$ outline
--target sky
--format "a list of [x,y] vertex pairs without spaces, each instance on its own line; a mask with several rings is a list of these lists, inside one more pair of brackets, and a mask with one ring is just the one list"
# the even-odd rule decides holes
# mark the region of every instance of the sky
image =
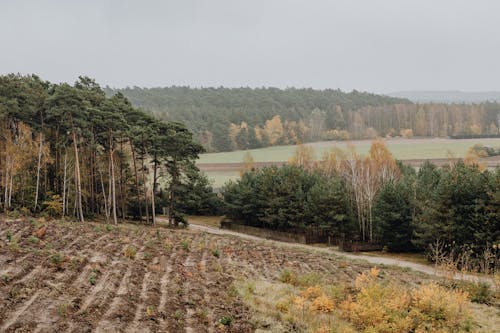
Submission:
[[74,82],[80,74],[95,78],[102,86],[120,87],[133,86],[149,87],[179,85],[199,86],[304,87],[367,91],[383,93],[406,90],[443,90],[488,91],[500,90],[500,0],[273,0],[84,0],[0,0],[0,73],[34,73],[53,82]]

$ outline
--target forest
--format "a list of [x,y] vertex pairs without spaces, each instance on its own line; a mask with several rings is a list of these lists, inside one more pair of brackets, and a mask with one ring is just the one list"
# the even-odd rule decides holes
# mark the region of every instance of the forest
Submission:
[[117,223],[118,219],[132,218],[155,223],[157,212],[168,212],[169,222],[174,225],[185,222],[183,212],[201,212],[213,203],[215,197],[206,179],[199,172],[194,163],[199,153],[204,152],[203,147],[194,141],[191,134],[182,124],[161,121],[133,107],[126,97],[120,92],[108,98],[95,80],[81,76],[74,85],[49,83],[34,75],[24,76],[11,74],[0,77],[0,204],[6,212],[45,214],[57,217],[70,216],[80,221],[102,215],[110,222]]
[[109,96],[119,91],[128,98],[134,106],[141,108],[161,119],[183,123],[194,135],[195,140],[203,145],[208,152],[240,150],[278,145],[297,144],[325,140],[371,139],[379,137],[471,137],[486,136],[495,137],[499,136],[500,118],[500,104],[493,102],[473,104],[435,104],[431,103],[415,104],[405,99],[354,91],[347,93],[337,90],[258,88],[195,88],[174,86],[165,88],[143,88],[137,87],[114,90],[108,87],[104,89]]
[[439,168],[428,162],[417,170],[394,159],[382,141],[374,141],[368,155],[364,157],[359,155],[353,150],[347,152],[336,149],[325,155],[322,161],[315,162],[312,158],[312,148],[308,146],[299,146],[295,157],[284,167],[249,168],[239,181],[228,183],[223,191],[227,209],[226,215],[237,222],[253,226],[284,231],[302,232],[323,230],[339,241],[357,241],[380,244],[390,252],[423,252],[431,256],[448,255],[461,262],[462,268],[477,269],[484,258],[489,258],[486,267],[498,267],[500,256],[500,169],[486,171],[473,158],[452,162],[448,166]]

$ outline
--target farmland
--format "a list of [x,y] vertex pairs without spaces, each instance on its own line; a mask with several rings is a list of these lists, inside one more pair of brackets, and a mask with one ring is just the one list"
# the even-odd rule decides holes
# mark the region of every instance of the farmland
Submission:
[[[465,156],[469,148],[478,143],[493,146],[500,146],[500,139],[465,139],[461,140],[447,139],[386,139],[385,143],[395,158],[402,160],[443,159],[450,157],[460,158]],[[235,179],[239,177],[239,172],[238,168],[231,170],[227,169],[221,170],[206,169],[204,165],[214,164],[241,163],[246,153],[250,153],[255,162],[283,162],[292,157],[297,147],[290,144],[290,146],[279,146],[257,149],[219,153],[201,154],[198,163],[199,167],[214,181],[215,186],[220,186],[230,179]],[[350,142],[340,141],[326,141],[307,144],[315,148],[315,159],[321,159],[323,153],[334,147],[346,149],[350,143],[355,147],[357,152],[365,155],[368,151],[372,142],[371,140],[359,140]]]
[[[56,331],[79,332],[97,331],[144,332],[251,332],[257,329],[269,332],[306,331],[305,324],[278,313],[272,309],[277,306],[300,286],[320,285],[349,286],[359,275],[373,267],[366,262],[351,260],[321,251],[292,246],[287,247],[267,241],[253,240],[230,236],[209,234],[198,230],[175,230],[123,224],[116,227],[99,223],[81,223],[39,220],[23,218],[14,220],[2,219],[0,226],[0,278],[0,332],[51,332]],[[378,279],[410,287],[438,279],[395,267],[384,267]],[[494,308],[476,304],[472,307],[475,327],[485,332],[494,330],[497,318]],[[342,321],[338,324],[350,331],[351,324]],[[270,311],[262,311],[262,306],[268,304]]]

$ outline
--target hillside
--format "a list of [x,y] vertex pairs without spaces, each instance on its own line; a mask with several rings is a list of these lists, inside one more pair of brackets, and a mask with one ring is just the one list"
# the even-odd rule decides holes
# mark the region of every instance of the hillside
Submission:
[[116,90],[105,88],[108,95],[118,92],[122,93],[136,106],[146,110],[161,119],[183,123],[193,132],[195,139],[203,145],[208,152],[216,152],[251,149],[325,140],[348,140],[371,139],[378,137],[401,137],[494,136],[499,135],[499,121],[500,107],[499,103],[461,104],[413,104],[407,99],[372,94],[355,91],[348,93],[337,90],[331,90],[259,88],[192,88],[186,87],[144,88],[135,87]]
[[[195,88],[174,86],[162,88],[142,88],[138,87],[119,89],[104,88],[108,96],[120,91],[136,106],[144,109],[161,119],[184,123],[209,151],[226,151],[238,148],[251,148],[264,147],[281,143],[292,143],[318,140],[327,129],[342,128],[346,126],[343,113],[366,107],[379,107],[400,104],[410,104],[409,100],[356,91],[346,92],[331,89],[323,90],[289,88],[285,89],[271,88]],[[266,124],[279,115],[279,123],[271,132],[288,132],[287,137],[273,138],[277,133],[269,133],[268,138],[262,138]],[[244,137],[236,138],[241,130],[249,132]]]
[[[27,331],[57,331],[80,332],[94,331],[161,332],[251,332],[259,329],[263,332],[306,331],[311,319],[321,324],[330,315],[337,328],[344,328],[346,332],[354,331],[347,317],[340,319],[341,312],[325,313],[319,317],[305,309],[308,318],[293,317],[292,307],[286,310],[283,302],[304,288],[334,288],[327,292],[340,306],[344,293],[349,293],[357,276],[370,269],[370,264],[295,246],[284,246],[265,241],[243,239],[232,236],[215,235],[193,230],[172,230],[124,224],[117,227],[96,223],[74,223],[28,219],[8,220],[3,218],[0,223],[1,272],[0,291],[0,332]],[[392,283],[408,288],[433,281],[437,278],[394,267],[385,267],[378,274],[381,281]],[[480,321],[482,330],[492,332],[494,322],[493,308],[477,304],[472,306],[475,327]]]

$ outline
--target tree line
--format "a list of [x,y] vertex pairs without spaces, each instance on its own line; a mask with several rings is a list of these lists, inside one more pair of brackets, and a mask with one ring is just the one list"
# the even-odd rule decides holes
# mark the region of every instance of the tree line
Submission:
[[498,264],[500,241],[500,170],[484,170],[473,160],[450,162],[449,166],[439,167],[427,162],[418,171],[395,160],[381,141],[375,141],[366,157],[358,155],[355,150],[343,151],[336,149],[326,154],[321,161],[314,162],[312,148],[307,146],[300,146],[290,163],[281,168],[273,167],[247,170],[240,180],[228,183],[223,190],[227,217],[253,226],[285,231],[327,230],[332,237],[346,241],[361,241],[381,244],[391,251],[418,251],[430,253],[438,244],[441,252],[456,256],[467,254],[468,262],[461,263],[469,269],[488,251]]
[[165,88],[141,88],[137,87],[114,90],[106,87],[107,94],[112,94],[119,91],[129,98],[133,104],[146,110],[160,119],[183,122],[194,134],[195,140],[203,145],[207,151],[224,151],[250,149],[278,145],[295,144],[323,140],[371,139],[378,137],[428,137],[441,137],[498,136],[500,124],[500,104],[490,102],[475,104],[415,104],[405,99],[397,98],[354,91],[349,93],[336,90],[257,88],[195,88],[174,86]]
[[155,223],[157,213],[167,209],[170,224],[176,225],[183,221],[182,212],[202,210],[213,204],[213,194],[207,180],[199,172],[194,163],[203,147],[194,141],[191,133],[180,123],[160,121],[138,109],[134,108],[126,97],[120,93],[107,97],[104,91],[92,78],[81,77],[73,84],[53,84],[34,75],[24,76],[11,74],[0,77],[0,204],[5,212],[16,211],[74,217],[80,221],[100,215],[105,216],[107,220],[117,223],[118,219],[134,218]]

